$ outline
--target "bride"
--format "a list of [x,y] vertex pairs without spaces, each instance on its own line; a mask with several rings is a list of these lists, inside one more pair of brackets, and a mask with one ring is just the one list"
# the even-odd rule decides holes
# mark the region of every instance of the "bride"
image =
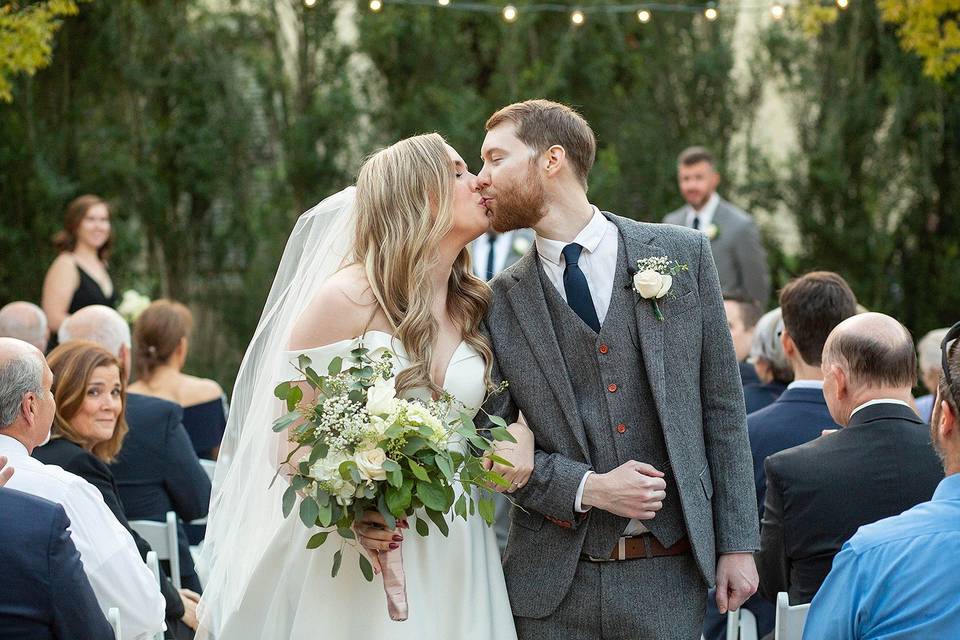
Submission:
[[[516,635],[493,531],[478,517],[450,520],[447,539],[434,530],[424,538],[405,528],[387,532],[377,513],[368,513],[355,532],[377,567],[377,549],[403,547],[410,617],[400,624],[389,619],[380,578],[369,584],[347,552],[338,577],[331,578],[332,555],[339,546],[332,541],[312,551],[305,548],[311,533],[295,516],[282,518],[283,473],[271,487],[271,480],[289,449],[285,434],[274,434],[270,425],[283,409],[272,397],[273,386],[296,375],[291,363],[301,352],[310,356],[316,369],[362,345],[368,349],[387,348],[394,354],[399,394],[429,398],[446,390],[467,407],[479,407],[488,391],[492,352],[480,328],[489,300],[489,288],[472,274],[466,246],[490,227],[486,209],[463,160],[437,133],[407,138],[371,156],[360,169],[356,186],[334,195],[301,217],[289,241],[259,324],[238,374],[230,419],[217,468],[203,558],[209,576],[200,608],[201,636],[219,640],[302,639],[339,636],[404,638],[513,639]],[[523,425],[509,427],[519,442],[497,452],[517,465],[506,474],[513,485],[523,486],[532,467],[532,435]]]

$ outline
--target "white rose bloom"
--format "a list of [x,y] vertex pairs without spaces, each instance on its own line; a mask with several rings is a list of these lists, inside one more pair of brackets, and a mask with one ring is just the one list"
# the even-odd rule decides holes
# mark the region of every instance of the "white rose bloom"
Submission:
[[354,461],[357,465],[360,474],[365,480],[378,481],[382,481],[386,479],[386,472],[382,467],[387,458],[383,449],[379,448],[374,448],[369,450],[357,452],[354,457]]
[[325,483],[338,480],[342,480],[339,473],[339,466],[349,458],[346,454],[340,451],[330,451],[326,457],[316,461],[310,470],[310,475],[318,481]]
[[380,379],[371,387],[367,389],[367,401],[366,408],[369,414],[374,415],[388,415],[394,411],[396,404],[396,391],[393,378],[386,380]]
[[635,274],[633,280],[634,288],[644,299],[661,298],[665,296],[672,286],[672,276],[661,274],[653,270],[644,270]]

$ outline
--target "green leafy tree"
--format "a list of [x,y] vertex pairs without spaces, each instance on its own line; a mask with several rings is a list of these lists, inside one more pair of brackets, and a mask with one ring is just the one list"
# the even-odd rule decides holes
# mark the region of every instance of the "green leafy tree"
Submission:
[[75,0],[48,0],[29,4],[5,1],[0,4],[0,101],[9,102],[12,98],[11,77],[22,72],[31,75],[50,64],[52,55],[52,42],[56,32],[62,24],[61,18],[78,14],[79,9]]

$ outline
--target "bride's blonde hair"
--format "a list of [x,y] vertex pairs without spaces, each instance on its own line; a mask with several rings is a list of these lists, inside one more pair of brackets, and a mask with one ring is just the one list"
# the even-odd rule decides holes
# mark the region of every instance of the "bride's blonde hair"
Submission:
[[[437,395],[443,390],[430,377],[434,345],[438,336],[438,324],[432,313],[434,297],[428,274],[437,265],[440,240],[454,227],[452,204],[456,168],[446,151],[444,139],[438,134],[432,133],[404,139],[370,156],[359,170],[356,194],[356,262],[361,265],[378,306],[382,310],[394,333],[400,340],[411,363],[396,379],[399,393],[414,388],[428,388]],[[470,255],[465,247],[454,262],[448,285],[447,310],[454,322],[461,327],[465,341],[481,354],[486,364],[486,380],[489,386],[492,350],[480,327],[490,302],[490,290],[484,282],[472,274]]]

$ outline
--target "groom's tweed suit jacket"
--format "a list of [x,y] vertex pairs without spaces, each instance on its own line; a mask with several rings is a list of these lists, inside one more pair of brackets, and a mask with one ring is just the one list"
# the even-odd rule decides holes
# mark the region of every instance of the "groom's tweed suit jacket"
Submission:
[[[485,409],[512,422],[522,412],[536,437],[535,470],[526,486],[512,495],[525,510],[515,509],[503,566],[515,616],[541,618],[552,614],[569,590],[580,554],[609,555],[628,520],[595,509],[585,514],[574,513],[575,496],[584,472],[605,472],[631,459],[650,463],[667,473],[668,496],[663,509],[649,525],[651,532],[665,545],[689,535],[697,563],[708,585],[714,583],[717,554],[758,549],[758,521],[742,390],[709,242],[702,233],[674,226],[640,223],[605,212],[620,230],[619,268],[608,313],[599,336],[585,333],[542,273],[535,249],[492,281],[493,301],[486,321],[494,352],[494,378],[509,380],[509,390],[490,399]],[[650,303],[628,288],[638,259],[660,256],[688,265],[690,270],[674,277],[671,295],[660,300],[664,321],[657,321]]]

